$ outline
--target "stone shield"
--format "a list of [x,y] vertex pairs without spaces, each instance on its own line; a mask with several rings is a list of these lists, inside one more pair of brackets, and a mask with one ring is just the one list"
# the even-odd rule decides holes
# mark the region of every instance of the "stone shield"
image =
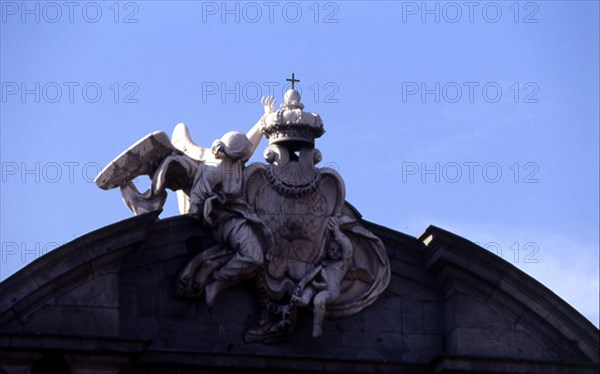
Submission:
[[326,228],[327,218],[336,217],[341,229],[349,238],[353,247],[353,256],[350,268],[342,283],[342,292],[336,301],[328,307],[327,315],[334,318],[351,315],[370,305],[385,288],[390,281],[389,264],[383,245],[379,239],[361,226],[355,213],[345,203],[345,191],[343,179],[335,170],[327,168],[314,168],[315,178],[303,178],[312,182],[306,183],[303,189],[286,189],[274,182],[270,176],[272,165],[254,164],[245,170],[245,199],[272,232],[274,241],[273,247],[265,253],[264,277],[269,299],[279,300],[294,293],[297,287],[325,258],[325,245],[329,239]]

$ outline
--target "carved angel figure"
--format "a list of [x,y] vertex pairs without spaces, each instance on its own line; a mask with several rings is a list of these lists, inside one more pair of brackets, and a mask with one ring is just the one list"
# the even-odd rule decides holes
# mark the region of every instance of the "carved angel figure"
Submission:
[[[190,137],[188,129],[182,122],[175,127],[171,143],[163,132],[152,133],[136,143],[107,166],[97,177],[96,182],[101,188],[111,188],[119,184],[125,204],[137,215],[162,208],[166,199],[166,189],[177,191],[180,212],[197,218],[210,228],[217,245],[204,251],[189,262],[180,275],[176,291],[179,296],[198,296],[205,290],[207,302],[211,306],[219,291],[242,280],[253,276],[263,263],[265,250],[272,242],[270,231],[242,198],[242,170],[246,161],[251,157],[261,139],[261,119],[246,134],[235,131],[229,132],[213,142],[211,148],[198,147]],[[151,175],[151,185],[148,191],[141,194],[130,180],[142,174]],[[262,99],[266,115],[274,110],[274,99],[270,97]]]
[[[200,254],[189,262],[180,275],[176,291],[181,296],[197,296],[205,290],[207,303],[211,306],[219,291],[242,280],[253,276],[264,262],[263,245],[270,245],[270,233],[264,224],[253,212],[241,196],[242,186],[242,169],[245,162],[251,155],[258,142],[252,143],[245,134],[237,132],[229,132],[213,143],[211,150],[212,157],[199,164],[196,169],[188,196],[184,190],[183,200],[189,207],[188,214],[198,218],[211,228],[214,239],[220,244]],[[260,132],[256,138],[260,139]]]

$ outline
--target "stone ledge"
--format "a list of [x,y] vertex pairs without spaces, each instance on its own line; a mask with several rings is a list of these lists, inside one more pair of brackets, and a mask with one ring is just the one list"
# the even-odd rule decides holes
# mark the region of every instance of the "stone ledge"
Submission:
[[449,357],[447,356],[436,359],[433,372],[436,374],[444,374],[470,372],[487,373],[507,373],[548,374],[562,374],[566,373],[575,374],[597,374],[600,366],[592,364],[532,361],[524,360],[510,360],[494,358],[458,357]]
[[111,338],[83,337],[73,337],[58,335],[44,335],[20,333],[16,334],[8,334],[0,333],[0,351],[27,351],[32,350],[39,351],[40,349],[49,350],[56,350],[90,352],[104,351],[109,352],[134,353],[138,354],[145,350],[148,342],[144,340],[134,340],[122,338],[116,339]]
[[[183,355],[176,352],[165,352],[149,351],[139,359],[139,364],[151,368],[159,368],[162,364],[171,369],[173,364],[184,366],[177,372],[184,373],[198,372],[198,367],[209,369],[220,368],[219,372],[224,369],[231,369],[233,373],[237,371],[252,372],[256,370],[271,372],[281,372],[278,370],[290,370],[296,373],[310,372],[343,373],[391,373],[408,372],[417,374],[422,373],[431,373],[430,365],[423,365],[406,363],[362,360],[358,359],[352,360],[317,359],[308,357],[289,357],[229,354],[189,354]],[[185,371],[185,366],[189,366],[189,371]]]

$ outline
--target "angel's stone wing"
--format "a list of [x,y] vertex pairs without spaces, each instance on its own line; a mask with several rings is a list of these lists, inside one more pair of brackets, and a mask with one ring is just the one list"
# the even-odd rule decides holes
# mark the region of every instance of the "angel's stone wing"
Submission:
[[167,156],[171,155],[176,148],[172,145],[166,133],[160,131],[149,134],[128,148],[107,165],[97,176],[95,180],[96,185],[101,188],[106,190],[123,186],[140,175],[148,175],[152,177],[155,171],[160,164]]
[[171,139],[171,141],[174,147],[189,157],[197,161],[206,161],[207,158],[212,157],[210,150],[199,146],[194,143],[190,136],[188,127],[183,123],[178,123],[174,129]]

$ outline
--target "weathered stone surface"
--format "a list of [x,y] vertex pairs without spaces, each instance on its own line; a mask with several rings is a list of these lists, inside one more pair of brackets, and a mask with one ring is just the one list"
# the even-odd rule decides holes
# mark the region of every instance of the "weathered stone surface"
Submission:
[[403,334],[403,340],[400,352],[401,356],[403,362],[421,363],[422,362],[433,362],[438,355],[438,352],[444,351],[444,337],[440,334],[408,334]]
[[23,333],[31,333],[41,335],[45,335],[64,334],[74,336],[85,336],[102,337],[117,336],[119,329],[118,309],[114,308],[99,308],[76,306],[63,306],[53,305],[44,307],[31,314],[23,324]]
[[56,305],[75,306],[91,306],[113,308],[117,308],[119,304],[118,283],[118,278],[117,274],[109,274],[91,280],[75,289],[68,292],[61,296],[57,297],[56,301]]

